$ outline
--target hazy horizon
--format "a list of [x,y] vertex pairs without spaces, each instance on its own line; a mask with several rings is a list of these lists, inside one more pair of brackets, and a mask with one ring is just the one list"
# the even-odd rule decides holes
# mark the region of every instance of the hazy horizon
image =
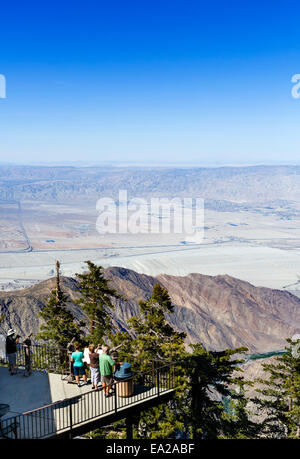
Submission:
[[159,168],[161,167],[180,168],[201,168],[236,167],[273,166],[300,166],[300,161],[272,161],[250,162],[236,162],[238,163],[224,162],[215,163],[209,162],[197,162],[179,161],[173,162],[157,161],[153,162],[149,161],[77,161],[65,161],[54,161],[50,162],[46,161],[33,162],[29,161],[17,162],[8,162],[0,161],[0,166],[21,166],[44,167],[66,167],[70,166],[75,167],[147,167]]

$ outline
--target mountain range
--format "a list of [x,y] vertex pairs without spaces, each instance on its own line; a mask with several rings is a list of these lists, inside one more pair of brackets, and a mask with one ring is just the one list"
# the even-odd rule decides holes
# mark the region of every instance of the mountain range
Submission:
[[[110,267],[105,270],[105,275],[110,281],[111,285],[119,291],[128,301],[116,300],[113,318],[115,325],[122,330],[128,330],[127,319],[138,313],[138,301],[150,297],[154,284],[158,282],[169,292],[174,308],[174,313],[168,316],[167,320],[178,330],[187,333],[186,343],[201,342],[209,349],[219,350],[244,346],[248,347],[251,352],[268,352],[285,348],[285,339],[300,331],[300,299],[289,292],[254,286],[249,283],[227,275],[211,276],[199,274],[191,274],[183,276],[160,275],[156,277],[138,273],[132,270],[116,267]],[[25,289],[11,292],[0,292],[0,313],[5,319],[0,325],[0,334],[12,326],[22,336],[31,332],[37,333],[42,320],[37,315],[45,304],[50,292],[55,286],[55,279],[51,278]],[[74,301],[78,297],[77,282],[75,278],[62,277],[62,288],[70,299],[69,306],[77,317],[82,319],[83,315]]]
[[111,196],[116,198],[120,189],[127,189],[130,196],[156,196],[160,195],[166,197],[198,196],[206,200],[221,200],[240,203],[245,202],[252,202],[259,203],[277,201],[300,201],[300,166],[263,166],[265,165],[236,167],[229,166],[212,168],[206,167],[180,168],[164,167],[72,167],[10,166],[0,165],[0,200],[36,200],[49,201],[84,200],[90,197]]

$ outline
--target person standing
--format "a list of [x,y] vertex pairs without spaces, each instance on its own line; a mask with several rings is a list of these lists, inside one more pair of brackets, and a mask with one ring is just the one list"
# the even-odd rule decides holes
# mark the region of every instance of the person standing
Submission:
[[109,397],[109,392],[112,385],[113,379],[113,370],[115,363],[115,362],[110,356],[108,353],[108,347],[106,346],[102,346],[102,349],[103,353],[99,355],[99,364],[102,384],[104,393],[105,393],[105,397]]
[[7,334],[6,343],[6,352],[9,364],[9,370],[11,375],[15,375],[16,373],[15,368],[16,364],[17,350],[18,339],[15,335],[15,331],[13,329],[9,329]]
[[67,344],[67,350],[69,369],[69,375],[67,379],[69,384],[70,383],[73,382],[75,378],[74,373],[74,371],[72,359],[72,354],[75,350],[75,348],[74,344],[75,338],[71,338],[73,339]]
[[80,373],[83,377],[84,383],[87,384],[87,380],[83,359],[83,353],[84,352],[80,351],[80,347],[78,343],[76,343],[75,346],[75,352],[72,353],[71,359],[73,363],[74,374],[75,376],[76,382],[78,387],[82,387],[79,381],[79,375]]
[[99,360],[99,354],[95,351],[95,347],[92,343],[89,346],[89,355],[90,365],[91,377],[92,389],[94,389],[98,390],[98,384],[100,381]]
[[25,367],[24,376],[29,376],[32,374],[31,363],[31,347],[32,343],[30,338],[32,334],[31,332],[31,334],[27,336],[23,343],[24,348],[25,360]]
[[98,344],[95,350],[95,353],[96,351],[99,355],[103,353],[103,347],[106,345],[102,344],[103,345],[99,344]]

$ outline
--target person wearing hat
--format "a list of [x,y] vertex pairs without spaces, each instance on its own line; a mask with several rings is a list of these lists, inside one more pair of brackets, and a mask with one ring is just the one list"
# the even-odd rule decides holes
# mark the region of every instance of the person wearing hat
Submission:
[[9,364],[9,370],[11,375],[15,375],[16,374],[15,370],[16,362],[17,350],[17,346],[19,338],[18,336],[15,336],[15,332],[13,329],[9,329],[7,334],[6,343],[6,352]]

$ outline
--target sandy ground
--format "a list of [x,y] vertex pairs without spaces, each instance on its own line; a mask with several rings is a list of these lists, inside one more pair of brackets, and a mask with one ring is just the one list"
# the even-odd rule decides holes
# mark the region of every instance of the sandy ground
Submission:
[[[89,260],[104,266],[121,266],[152,275],[163,273],[175,275],[184,275],[194,272],[211,275],[226,274],[251,282],[255,285],[281,289],[286,288],[296,292],[300,290],[300,221],[296,214],[288,214],[286,209],[269,209],[260,208],[256,211],[226,211],[205,210],[203,223],[204,228],[202,244],[196,245],[188,244],[186,235],[173,233],[167,234],[99,234],[96,229],[97,213],[95,203],[49,203],[24,201],[20,208],[21,221],[23,226],[23,246],[27,237],[32,251],[20,252],[21,231],[22,227],[18,226],[17,205],[1,206],[0,235],[2,242],[0,249],[0,289],[11,290],[28,286],[34,282],[49,278],[54,275],[55,260],[60,260],[63,275],[71,276],[85,269],[84,261]],[[14,232],[10,227],[15,222]]]
[[[0,255],[0,281],[4,286],[10,282],[15,284],[17,288],[21,288],[24,283],[28,285],[28,281],[43,280],[54,275],[55,259],[61,260],[62,275],[72,276],[77,272],[82,272],[85,268],[84,260],[90,260],[105,267],[112,266],[120,266],[135,270],[139,272],[154,275],[162,273],[174,275],[184,275],[194,272],[211,275],[226,274],[245,280],[257,286],[294,290],[300,290],[300,249],[288,250],[266,247],[232,243],[210,245],[203,245],[196,248],[189,247],[166,252],[161,249],[149,249],[148,253],[141,249],[130,249],[114,251],[93,250],[32,252],[32,253]],[[13,281],[20,280],[17,284]]]

